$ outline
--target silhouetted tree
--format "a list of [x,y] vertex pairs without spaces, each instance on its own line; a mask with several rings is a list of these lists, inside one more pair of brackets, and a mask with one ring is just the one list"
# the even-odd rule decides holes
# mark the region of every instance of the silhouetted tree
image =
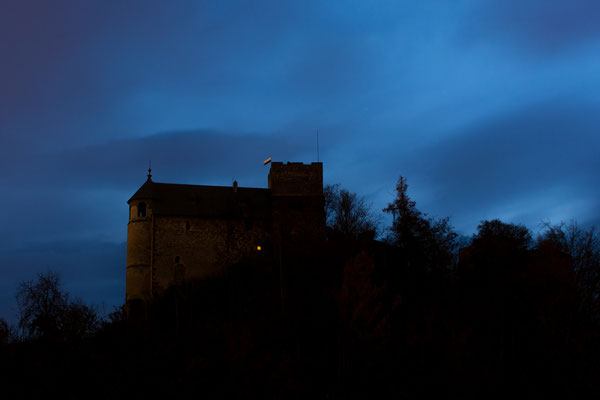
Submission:
[[453,254],[456,247],[457,234],[449,223],[449,218],[438,219],[429,217],[417,209],[415,201],[411,200],[407,192],[408,185],[405,178],[401,176],[396,184],[396,197],[383,211],[392,214],[393,219],[392,226],[389,230],[389,241],[404,250],[410,263],[417,263],[429,270],[443,268],[450,266],[454,258]]
[[104,319],[103,323],[106,324],[118,324],[123,323],[126,319],[127,315],[125,307],[125,305],[124,305],[117,307],[116,305],[113,309],[113,312],[109,313],[107,317]]
[[532,243],[532,235],[526,227],[522,225],[507,223],[505,223],[497,219],[489,221],[483,221],[477,226],[478,232],[473,237],[473,241],[488,240],[488,239],[498,241],[509,242],[517,248],[522,249],[526,249],[530,247]]
[[12,334],[11,329],[9,325],[5,319],[0,317],[0,345],[7,344],[11,339]]
[[327,224],[329,225],[334,212],[336,200],[338,196],[340,188],[340,184],[328,184],[323,187],[325,216]]
[[19,311],[19,327],[24,335],[34,338],[55,339],[59,338],[72,339],[87,336],[95,330],[98,324],[98,319],[96,311],[78,299],[70,302],[68,293],[63,289],[59,274],[53,271],[48,271],[44,273],[39,273],[36,280],[24,281],[18,284],[16,297]]
[[569,223],[562,222],[556,225],[552,225],[548,223],[544,223],[545,230],[538,238],[538,246],[545,242],[551,242],[561,251],[570,257],[574,274],[578,284],[583,290],[584,300],[595,309],[596,318],[600,318],[600,234],[593,226],[586,230],[578,226],[574,220]]
[[67,340],[73,340],[86,337],[95,332],[99,325],[99,319],[96,310],[85,304],[79,299],[76,299],[68,303],[61,317],[60,326],[62,333]]
[[522,225],[507,223],[496,219],[481,221],[477,228],[477,232],[473,236],[471,245],[461,256],[461,269],[463,273],[467,272],[470,277],[476,281],[479,287],[486,287],[490,285],[494,287],[502,287],[510,277],[523,271],[523,265],[527,263],[527,253],[532,244],[532,236],[528,229]]
[[33,337],[43,337],[54,336],[58,333],[59,329],[60,318],[66,307],[68,302],[67,295],[63,292],[60,281],[60,276],[55,271],[49,271],[44,273],[39,273],[36,281],[32,280],[24,281],[18,284],[16,297],[19,310],[19,327],[25,335]]
[[543,246],[532,247],[532,234],[522,225],[507,223],[495,219],[481,222],[469,248],[461,256],[459,267],[459,300],[462,324],[467,328],[465,332],[477,332],[477,336],[471,333],[462,352],[465,356],[464,364],[472,365],[472,375],[485,389],[500,385],[514,392],[533,387],[540,393],[561,393],[573,383],[574,374],[568,370],[573,367],[574,359],[571,355],[574,351],[573,340],[576,335],[573,329],[577,310],[577,294],[569,269],[569,261],[557,248],[549,243]]
[[325,185],[324,190],[326,219],[328,226],[344,234],[352,236],[356,238],[360,236],[367,236],[373,238],[377,236],[379,223],[379,218],[375,215],[370,207],[363,198],[345,189],[340,189],[339,184],[333,185]]

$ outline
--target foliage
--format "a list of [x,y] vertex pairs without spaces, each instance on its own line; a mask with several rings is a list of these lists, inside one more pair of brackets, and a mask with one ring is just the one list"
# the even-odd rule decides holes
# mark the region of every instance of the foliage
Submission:
[[565,254],[568,255],[572,263],[572,269],[578,284],[582,287],[584,299],[588,306],[591,306],[596,318],[600,319],[600,233],[593,226],[586,230],[578,226],[576,222],[572,221],[569,224],[562,222],[556,225],[552,225],[548,223],[544,223],[545,230],[538,238],[538,245],[545,242],[549,242],[553,244]]
[[438,270],[450,267],[454,259],[453,255],[457,244],[456,242],[457,234],[449,223],[449,218],[437,219],[426,215],[416,208],[416,202],[410,199],[407,192],[408,186],[405,178],[401,176],[396,184],[396,197],[383,211],[392,214],[393,220],[390,230],[389,241],[400,248],[405,252],[410,263],[418,263],[427,270]]
[[60,328],[60,317],[68,304],[68,300],[62,289],[58,273],[51,271],[38,274],[37,281],[30,280],[19,283],[17,289],[17,302],[19,310],[19,328],[27,335],[33,337],[38,337],[53,336],[57,334]]
[[473,237],[473,241],[483,241],[492,239],[498,241],[508,242],[517,248],[526,249],[530,247],[532,242],[532,236],[528,229],[525,226],[516,224],[504,223],[497,219],[489,221],[483,221],[477,226],[478,231]]
[[[598,339],[593,327],[586,322],[579,307],[579,290],[575,284],[570,260],[557,246],[548,241],[541,241],[532,247],[531,233],[522,225],[506,223],[496,219],[481,222],[470,246],[462,253],[457,275],[459,292],[456,297],[460,310],[461,322],[473,332],[461,352],[468,355],[467,362],[473,364],[483,374],[477,380],[493,385],[511,386],[515,390],[534,390],[566,396],[571,391],[580,391],[581,387],[574,386],[579,378],[588,375],[587,366],[579,360],[587,358],[580,352],[583,347],[595,352],[593,342]],[[478,359],[477,354],[485,354],[484,358]]]
[[323,188],[325,200],[325,210],[327,225],[339,232],[357,238],[361,236],[366,236],[372,238],[377,237],[380,220],[363,198],[345,189],[340,189],[339,184],[327,185]]
[[7,344],[12,339],[13,335],[12,329],[11,328],[5,319],[0,317],[0,345]]
[[84,337],[94,332],[98,325],[98,317],[96,311],[78,299],[70,300],[67,292],[63,289],[59,274],[53,271],[48,271],[44,273],[39,273],[36,280],[24,281],[18,284],[16,297],[19,311],[19,327],[23,335],[30,338],[57,339],[69,340]]
[[95,332],[99,325],[99,319],[95,309],[85,304],[79,299],[74,300],[69,302],[63,312],[60,323],[60,327],[64,337],[68,340],[75,340],[79,338],[83,338],[88,336]]
[[126,309],[125,305],[123,305],[119,307],[115,306],[113,310],[113,312],[109,313],[107,317],[103,322],[105,324],[118,324],[123,323],[126,319]]

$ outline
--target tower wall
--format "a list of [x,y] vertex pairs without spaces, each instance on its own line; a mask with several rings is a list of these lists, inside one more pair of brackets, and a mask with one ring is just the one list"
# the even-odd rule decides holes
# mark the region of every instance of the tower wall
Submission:
[[281,162],[273,162],[269,174],[269,187],[272,193],[274,229],[279,237],[284,240],[302,240],[307,239],[312,240],[320,238],[324,233],[325,222],[323,188],[322,163],[318,162],[309,164],[290,162],[285,164]]
[[269,171],[268,184],[273,196],[323,196],[323,191],[322,162],[307,164],[296,162],[289,162],[285,164],[281,162],[273,162]]
[[149,202],[145,201],[146,207],[146,215],[142,217],[137,217],[139,201],[130,205],[130,220],[128,224],[126,268],[126,301],[139,299],[144,300],[149,300],[152,294],[151,291],[152,273],[151,269],[152,259],[152,234],[153,218]]

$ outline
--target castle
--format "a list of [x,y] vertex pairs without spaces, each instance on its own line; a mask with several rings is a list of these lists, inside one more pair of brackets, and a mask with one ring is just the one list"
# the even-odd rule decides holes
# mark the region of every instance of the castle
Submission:
[[323,234],[325,223],[322,169],[322,163],[318,162],[310,164],[271,162],[268,178],[268,189],[239,187],[235,180],[231,187],[157,183],[153,181],[150,169],[146,181],[128,201],[129,211],[126,269],[126,303],[142,301],[148,302],[171,286],[187,281],[220,273],[230,265],[255,257],[262,252],[276,255],[285,243],[303,240]]

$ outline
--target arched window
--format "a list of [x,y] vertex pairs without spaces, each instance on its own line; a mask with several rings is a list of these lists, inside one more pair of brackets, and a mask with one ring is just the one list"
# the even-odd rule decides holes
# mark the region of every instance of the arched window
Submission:
[[144,202],[140,202],[138,205],[138,217],[145,217],[146,215],[146,205]]

